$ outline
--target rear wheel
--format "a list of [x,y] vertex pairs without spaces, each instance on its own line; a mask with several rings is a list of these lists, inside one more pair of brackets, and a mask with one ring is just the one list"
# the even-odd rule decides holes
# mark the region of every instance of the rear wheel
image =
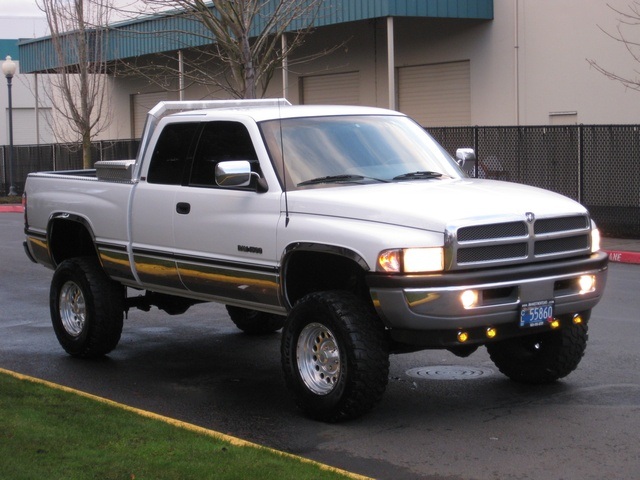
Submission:
[[255,335],[259,335],[271,333],[278,331],[283,327],[286,317],[278,315],[227,305],[226,308],[231,319],[239,329],[248,334]]
[[586,323],[572,325],[553,331],[487,344],[487,349],[492,360],[496,366],[504,375],[517,382],[533,384],[543,384],[552,382],[564,377],[576,369],[584,354],[588,337],[588,329]]
[[61,263],[55,271],[50,288],[50,308],[53,327],[59,342],[66,352],[74,356],[88,358],[101,356],[108,353],[115,348],[120,338],[123,326],[124,298],[124,288],[118,283],[111,280],[104,272],[95,258],[89,257],[67,259]]
[[382,323],[366,304],[348,292],[319,292],[310,294],[299,301],[289,314],[284,328],[281,351],[283,368],[287,385],[294,395],[298,406],[309,416],[318,420],[333,422],[357,417],[367,412],[381,399],[387,385],[389,367],[388,348]]

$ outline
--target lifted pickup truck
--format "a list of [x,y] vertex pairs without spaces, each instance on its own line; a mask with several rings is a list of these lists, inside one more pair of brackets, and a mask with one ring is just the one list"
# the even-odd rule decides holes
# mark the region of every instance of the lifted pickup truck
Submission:
[[281,357],[286,382],[300,408],[312,418],[334,422],[363,415],[379,401],[388,382],[389,354],[443,348],[464,357],[484,345],[499,370],[516,382],[550,383],[571,373],[579,364],[586,346],[588,321],[605,288],[608,257],[599,250],[598,230],[581,204],[557,194],[519,184],[468,178],[458,165],[475,153],[461,148],[457,162],[418,125],[400,112],[364,107],[297,106],[279,100],[162,102],[150,112],[137,160],[98,162],[94,170],[29,174],[25,190],[25,248],[30,259],[54,270],[49,298],[53,328],[62,347],[71,355],[87,358],[106,354],[118,345],[127,309],[157,307],[171,314],[181,314],[197,302],[223,302],[236,326],[253,335],[282,330]]

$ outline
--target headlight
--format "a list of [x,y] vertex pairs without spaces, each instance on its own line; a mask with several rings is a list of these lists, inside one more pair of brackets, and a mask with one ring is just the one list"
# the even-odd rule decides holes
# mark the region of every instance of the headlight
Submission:
[[600,234],[598,229],[597,228],[593,228],[591,232],[591,252],[594,253],[600,250]]
[[411,248],[386,250],[380,253],[378,260],[378,271],[393,273],[415,273],[436,272],[444,270],[444,255],[442,247],[432,247],[428,248]]

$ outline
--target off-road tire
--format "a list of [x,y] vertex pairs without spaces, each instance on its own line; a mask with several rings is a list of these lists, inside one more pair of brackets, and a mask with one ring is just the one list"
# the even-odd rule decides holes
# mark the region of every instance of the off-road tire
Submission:
[[227,305],[226,308],[231,319],[238,328],[244,332],[251,335],[261,335],[273,333],[281,329],[285,323],[286,317],[278,315]]
[[576,369],[584,354],[588,338],[588,328],[586,323],[575,325],[569,325],[558,330],[487,344],[487,349],[492,360],[496,366],[504,375],[517,382],[531,384],[544,384],[553,382],[566,376]]
[[52,324],[58,340],[65,351],[74,357],[93,358],[102,356],[113,350],[119,342],[123,326],[124,298],[124,287],[118,283],[111,280],[103,271],[96,258],[90,257],[80,257],[66,260],[59,265],[53,276],[50,289],[50,308]]
[[367,304],[349,292],[333,291],[312,293],[301,299],[290,312],[284,327],[281,346],[282,363],[286,384],[293,394],[298,407],[311,418],[327,422],[333,422],[356,418],[367,412],[377,404],[385,391],[388,380],[389,364],[388,344],[386,340],[383,324]]

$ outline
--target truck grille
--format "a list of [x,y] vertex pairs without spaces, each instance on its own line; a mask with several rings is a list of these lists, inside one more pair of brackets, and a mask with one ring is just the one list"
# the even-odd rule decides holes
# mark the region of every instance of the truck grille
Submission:
[[586,214],[569,216],[512,221],[487,224],[452,227],[447,230],[447,257],[448,269],[454,270],[473,267],[533,262],[590,253],[590,220]]

